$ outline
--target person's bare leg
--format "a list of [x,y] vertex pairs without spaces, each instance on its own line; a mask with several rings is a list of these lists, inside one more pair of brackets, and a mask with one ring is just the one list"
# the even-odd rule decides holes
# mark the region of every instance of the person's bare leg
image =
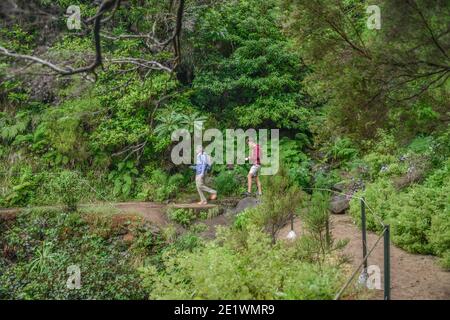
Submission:
[[247,179],[248,177],[248,193],[251,193],[252,189],[252,174],[248,174]]
[[261,196],[262,193],[262,189],[261,184],[259,177],[260,176],[256,176],[256,182],[258,190],[258,192]]

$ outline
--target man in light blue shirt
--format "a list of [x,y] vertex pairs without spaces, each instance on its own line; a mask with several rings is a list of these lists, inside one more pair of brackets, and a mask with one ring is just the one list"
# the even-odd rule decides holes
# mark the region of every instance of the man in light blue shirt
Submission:
[[203,149],[200,145],[197,149],[197,159],[195,168],[196,172],[196,178],[195,178],[197,190],[199,194],[201,201],[197,204],[207,204],[207,200],[203,192],[204,191],[212,194],[210,200],[215,200],[217,197],[217,191],[208,187],[204,183],[204,178],[210,165],[208,154],[204,153]]

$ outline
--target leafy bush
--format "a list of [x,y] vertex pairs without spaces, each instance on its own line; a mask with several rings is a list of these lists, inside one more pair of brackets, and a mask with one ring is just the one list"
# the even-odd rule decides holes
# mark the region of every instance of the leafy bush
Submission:
[[[118,228],[110,230],[108,234],[97,234],[95,226],[91,224],[92,214],[75,212],[67,214],[52,210],[30,210],[18,215],[17,219],[13,225],[0,234],[0,246],[7,249],[0,257],[0,266],[2,271],[0,275],[0,299],[142,299],[146,297],[142,288],[139,275],[134,266],[136,255],[136,248],[129,251],[128,246],[124,244],[120,235],[122,231]],[[69,290],[66,286],[68,277],[67,268],[72,265],[79,265],[81,272],[81,288],[76,290]],[[145,244],[136,243],[140,248],[147,246],[155,247],[156,236],[143,230],[136,229],[134,233],[136,239],[140,239],[142,235],[153,240]]]
[[431,228],[428,234],[429,241],[432,247],[433,253],[441,257],[440,261],[441,261],[442,266],[448,270],[450,270],[450,206],[450,201],[447,201],[447,204],[443,211],[432,217]]
[[295,182],[302,187],[308,187],[311,180],[310,172],[311,160],[302,150],[305,144],[308,144],[308,140],[304,135],[298,134],[296,140],[292,140],[284,137],[280,140],[280,160],[285,168],[287,169],[287,173],[290,179]]
[[150,180],[148,183],[144,183],[142,191],[138,194],[138,198],[150,201],[154,201],[161,202],[175,197],[180,187],[184,185],[185,178],[180,174],[176,174],[169,177],[165,172],[160,169],[155,169],[151,174]]
[[247,226],[251,223],[252,215],[257,213],[254,212],[257,211],[253,208],[251,208],[243,211],[237,214],[233,222],[233,226],[239,230],[243,230],[247,228]]
[[329,159],[333,161],[349,161],[357,155],[358,151],[355,147],[350,139],[338,137],[328,149],[326,156]]
[[177,255],[169,254],[164,257],[164,270],[158,271],[155,267],[151,266],[142,269],[143,280],[148,284],[149,296],[153,299],[332,299],[339,288],[345,280],[347,274],[335,264],[329,262],[320,267],[316,264],[307,263],[297,258],[295,248],[283,242],[272,245],[270,237],[252,227],[242,245],[236,245],[232,231],[226,229],[220,234],[219,239],[196,249],[192,252],[183,252]]
[[450,251],[448,250],[444,252],[440,260],[441,265],[444,269],[449,270],[450,270]]
[[328,251],[331,245],[331,235],[329,227],[329,198],[330,198],[329,194],[321,192],[316,192],[312,194],[308,209],[302,216],[305,225],[305,229],[309,231],[308,232],[316,241],[320,246],[323,255]]
[[124,162],[120,162],[117,167],[117,169],[110,172],[108,176],[109,181],[113,183],[114,187],[113,191],[115,196],[117,197],[121,196],[126,197],[130,196],[132,192],[135,178],[139,173],[135,166],[134,161],[128,161]]
[[20,168],[18,180],[17,178],[13,183],[12,190],[7,194],[4,201],[9,206],[23,206],[33,201],[35,197],[36,193],[36,189],[38,184],[34,175],[31,168],[27,166],[23,166],[25,167]]
[[211,219],[217,216],[221,213],[221,211],[218,206],[210,208],[209,209],[205,211],[203,209],[199,214],[199,218],[203,220]]
[[79,202],[83,197],[87,189],[87,183],[77,172],[71,171],[63,171],[55,176],[51,184],[52,189],[59,200],[59,202],[65,205],[68,211],[73,211],[77,210],[77,206]]
[[185,227],[188,227],[192,222],[192,221],[196,219],[196,215],[194,211],[190,209],[185,209],[179,208],[181,209],[176,209],[170,208],[168,211],[168,215],[169,219],[180,224]]
[[[425,185],[415,185],[404,191],[397,192],[389,181],[385,179],[379,179],[375,183],[369,184],[364,192],[359,192],[358,196],[364,195],[371,209],[367,210],[367,225],[369,229],[380,231],[382,227],[374,217],[371,210],[376,212],[385,222],[390,223],[392,230],[392,239],[395,244],[413,253],[434,254],[442,257],[444,263],[450,249],[450,210],[449,205],[450,183],[446,183],[439,187],[432,187]],[[359,200],[353,198],[350,208],[350,212],[355,219],[360,222]]]
[[214,179],[214,183],[215,187],[219,194],[226,196],[238,194],[241,186],[241,185],[238,180],[237,180],[235,171],[221,171]]
[[371,230],[381,231],[382,227],[373,212],[374,212],[382,219],[386,218],[391,209],[391,200],[395,195],[396,191],[391,182],[386,179],[380,179],[375,182],[368,185],[364,191],[358,191],[350,201],[350,213],[357,222],[360,223],[360,198],[364,196],[366,203],[370,206],[367,209],[366,222],[367,228]]
[[450,157],[442,166],[431,173],[427,178],[424,183],[424,185],[425,185],[432,188],[438,188],[444,186],[450,176]]
[[254,208],[254,214],[251,215],[252,224],[262,227],[270,233],[274,242],[278,232],[285,224],[291,216],[297,212],[303,201],[306,195],[300,189],[296,184],[290,181],[284,168],[280,168],[278,174],[274,176],[270,176],[270,183],[266,183],[267,186],[264,191],[262,198],[261,204]]
[[322,170],[320,170],[315,173],[314,178],[314,188],[330,189],[337,183],[341,180],[336,171],[326,172]]

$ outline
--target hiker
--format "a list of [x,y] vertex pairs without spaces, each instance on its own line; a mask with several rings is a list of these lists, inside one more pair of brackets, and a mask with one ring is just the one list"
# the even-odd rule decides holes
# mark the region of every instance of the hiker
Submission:
[[205,191],[211,194],[210,200],[215,200],[217,197],[217,191],[214,190],[208,187],[204,184],[204,179],[206,174],[210,167],[210,159],[208,155],[204,152],[202,146],[197,147],[197,159],[195,168],[196,172],[196,178],[195,178],[197,190],[199,194],[201,201],[197,203],[201,205],[207,204],[207,201],[203,191]]
[[259,177],[259,172],[261,168],[261,160],[260,162],[261,155],[260,146],[251,138],[247,138],[247,143],[250,149],[250,157],[245,159],[250,162],[252,165],[250,169],[247,177],[248,185],[248,191],[243,195],[249,196],[251,195],[252,187],[252,180],[254,176],[256,181],[258,191],[257,195],[260,196],[262,195],[262,191],[261,184]]

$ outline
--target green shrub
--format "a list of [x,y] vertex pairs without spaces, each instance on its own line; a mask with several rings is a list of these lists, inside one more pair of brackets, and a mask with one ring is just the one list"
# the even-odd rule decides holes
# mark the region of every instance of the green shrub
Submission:
[[368,229],[378,231],[382,230],[382,226],[376,216],[379,216],[382,221],[387,216],[391,209],[391,198],[394,197],[396,192],[391,182],[387,179],[380,179],[375,182],[367,185],[365,190],[357,192],[351,200],[350,203],[350,213],[355,220],[360,224],[361,211],[360,210],[360,198],[364,196],[368,207],[366,211],[366,224]]
[[302,214],[303,221],[305,225],[305,228],[308,232],[320,245],[324,253],[328,250],[331,245],[331,236],[329,228],[329,202],[330,196],[328,193],[320,192],[314,192],[311,197],[311,200],[307,209],[304,214]]
[[272,245],[270,237],[254,228],[250,228],[247,236],[242,244],[237,247],[232,230],[226,230],[219,234],[219,239],[196,249],[192,252],[184,252],[178,255],[172,254],[164,256],[164,269],[159,271],[153,266],[142,269],[144,281],[148,284],[150,299],[332,299],[348,275],[340,267],[330,262],[321,266],[303,261],[297,258],[295,248],[283,242]]
[[152,172],[150,179],[148,183],[144,183],[142,190],[138,195],[138,198],[145,200],[161,202],[175,197],[178,191],[184,184],[185,178],[180,174],[176,174],[169,177],[165,172],[160,169],[157,169]]
[[314,188],[331,189],[336,183],[340,182],[340,179],[336,171],[334,170],[328,173],[327,173],[322,170],[320,170],[315,174],[314,179]]
[[333,161],[348,161],[352,159],[357,155],[358,151],[355,147],[350,139],[338,137],[328,149],[326,156],[329,159]]
[[87,189],[86,181],[76,172],[71,171],[62,171],[54,177],[51,183],[51,187],[56,196],[60,203],[64,204],[68,211],[73,211],[77,210],[77,206],[79,202],[83,197]]
[[441,257],[441,262],[444,268],[450,270],[450,201],[447,201],[447,205],[446,209],[435,216],[433,216],[431,224],[431,228],[429,232],[429,240],[432,247],[433,252],[437,255]]
[[448,271],[450,271],[450,250],[446,250],[448,251],[445,251],[440,259],[440,263],[442,267]]
[[115,197],[122,197],[126,198],[130,196],[134,190],[134,186],[135,178],[139,173],[135,166],[134,161],[129,160],[127,161],[118,163],[117,168],[109,173],[108,177],[109,181],[113,183],[114,186],[113,191]]
[[302,150],[305,145],[309,144],[308,138],[303,134],[297,134],[295,140],[290,139],[283,137],[280,141],[280,160],[283,166],[286,168],[288,177],[294,182],[296,182],[299,186],[304,187],[308,187],[311,180],[310,172],[311,160]]
[[277,175],[270,176],[270,181],[265,181],[266,188],[264,190],[261,202],[258,206],[254,208],[256,213],[251,215],[252,224],[256,225],[263,228],[271,234],[273,241],[274,241],[279,230],[282,228],[292,215],[296,213],[301,206],[306,194],[300,190],[297,184],[293,183],[287,176],[286,170],[282,167],[279,171]]
[[221,213],[221,211],[218,206],[214,207],[213,207],[205,211],[203,210],[199,213],[199,217],[202,221],[203,220],[211,219],[217,216]]
[[28,204],[33,201],[36,195],[36,189],[38,185],[38,182],[30,166],[24,166],[20,168],[18,173],[19,177],[12,181],[12,190],[8,193],[6,193],[4,202],[5,202],[7,206],[24,206]]
[[383,173],[385,168],[389,169],[389,166],[397,162],[397,158],[395,156],[387,154],[381,154],[377,152],[373,152],[368,154],[363,157],[363,161],[367,164],[369,171],[369,176],[373,181],[377,178]]
[[[450,249],[450,209],[449,205],[450,183],[446,183],[438,187],[431,187],[427,185],[414,185],[405,190],[399,192],[395,190],[389,180],[379,179],[375,183],[369,184],[364,192],[359,192],[357,196],[364,196],[369,207],[367,211],[367,225],[369,229],[379,231],[383,228],[371,211],[374,210],[385,222],[390,224],[392,229],[392,239],[393,243],[410,252],[425,254],[434,254],[442,257],[444,262]],[[351,199],[350,214],[360,223],[360,208],[359,199]]]
[[226,170],[228,171],[223,171],[218,174],[214,179],[214,184],[215,188],[218,192],[221,195],[226,196],[238,194],[240,189],[240,184],[238,180],[237,181],[236,173],[233,169],[233,171],[230,171]]
[[[8,254],[0,256],[0,299],[146,299],[139,275],[133,264],[136,258],[136,250],[129,251],[127,246],[123,242],[120,234],[121,230],[112,230],[106,238],[97,234],[95,227],[91,222],[92,214],[75,212],[64,214],[57,210],[30,210],[19,214],[14,224],[4,232],[0,232],[0,246],[8,249]],[[81,276],[81,288],[76,290],[67,289],[66,284],[68,277],[67,268],[72,265],[80,266]],[[140,247],[147,246],[155,247],[154,240],[150,243],[136,245]],[[135,238],[141,238],[138,233]],[[147,239],[151,235],[147,233]]]
[[196,219],[196,215],[194,211],[190,209],[181,209],[183,208],[176,209],[170,208],[168,211],[168,215],[169,219],[180,224],[185,227],[188,227],[192,222],[192,221]]
[[204,223],[195,223],[197,224],[193,224],[190,228],[190,231],[194,234],[198,234],[203,232],[207,230],[208,228],[208,226]]
[[411,142],[407,147],[408,150],[414,153],[423,154],[429,153],[432,149],[432,147],[434,144],[434,140],[432,136],[419,136],[412,140]]
[[424,185],[425,185],[432,188],[438,188],[443,186],[448,180],[450,176],[450,157],[443,165],[431,173],[427,178],[424,183]]
[[237,214],[233,222],[233,226],[238,229],[241,230],[245,230],[248,226],[252,219],[252,215],[257,214],[257,210],[254,208],[249,208]]
[[196,234],[198,230],[194,230],[186,233],[177,238],[173,246],[178,252],[185,251],[191,252],[202,244],[202,239]]

